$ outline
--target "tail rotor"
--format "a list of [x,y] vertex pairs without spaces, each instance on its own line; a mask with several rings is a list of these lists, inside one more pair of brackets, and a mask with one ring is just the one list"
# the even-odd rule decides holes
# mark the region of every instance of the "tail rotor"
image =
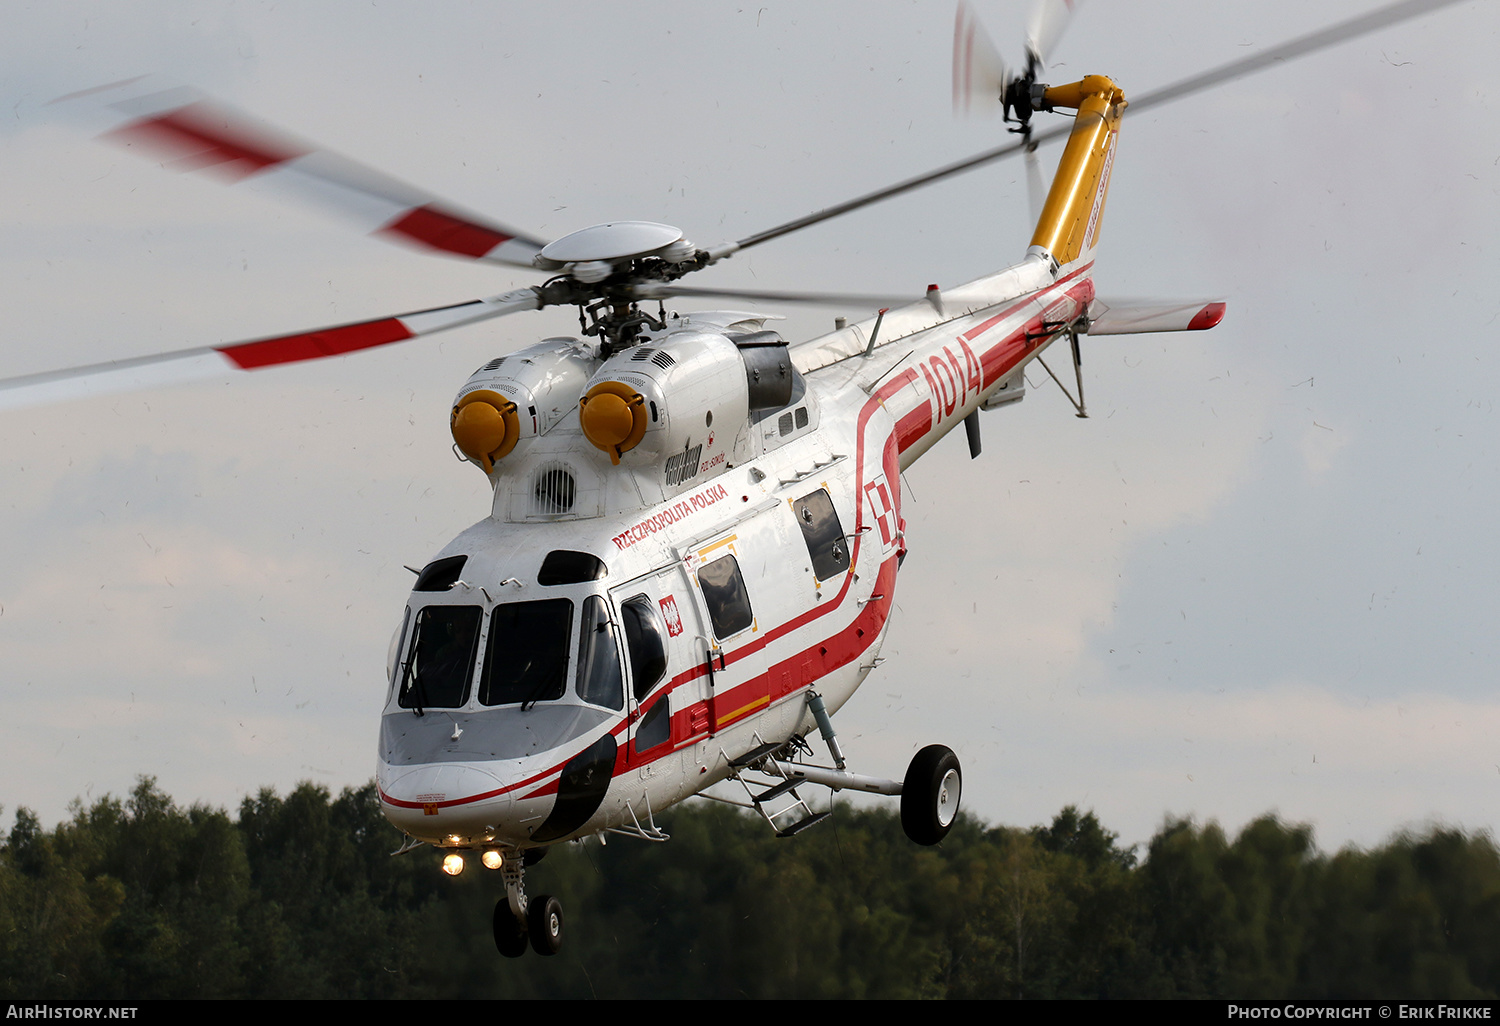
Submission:
[[1032,140],[1031,117],[1037,110],[1050,110],[1043,97],[1047,85],[1038,82],[1050,55],[1082,0],[1039,0],[1033,7],[1027,30],[1024,70],[1019,73],[1007,66],[970,4],[959,0],[955,23],[953,79],[953,103],[955,112],[972,116],[992,114],[998,105],[1005,123],[1015,123],[1010,131],[1023,137],[1029,210],[1033,224],[1040,216],[1048,189]]

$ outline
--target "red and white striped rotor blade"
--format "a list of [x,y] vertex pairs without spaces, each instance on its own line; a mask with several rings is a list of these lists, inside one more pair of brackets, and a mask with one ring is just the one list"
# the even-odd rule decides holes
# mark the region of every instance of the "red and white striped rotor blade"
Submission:
[[490,298],[390,317],[270,338],[187,349],[0,380],[0,411],[224,376],[235,371],[245,371],[345,354],[401,341],[541,306],[537,291],[527,288]]
[[1000,112],[1002,95],[1008,82],[1008,72],[1005,63],[970,5],[962,0],[956,10],[953,61],[953,107],[956,114],[987,115]]
[[356,162],[274,130],[185,86],[130,96],[139,91],[140,79],[60,98],[102,101],[112,121],[127,119],[103,134],[107,140],[161,162],[167,168],[184,172],[205,170],[234,182],[251,179],[257,187],[340,215],[370,233],[449,256],[527,267],[546,242],[467,211]]

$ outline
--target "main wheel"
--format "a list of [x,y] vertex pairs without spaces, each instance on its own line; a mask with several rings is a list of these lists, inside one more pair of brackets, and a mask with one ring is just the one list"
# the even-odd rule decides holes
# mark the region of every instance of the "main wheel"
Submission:
[[547,895],[539,895],[528,902],[528,923],[531,945],[538,955],[547,956],[555,955],[561,948],[563,921],[561,905],[557,898]]
[[928,846],[937,844],[947,835],[956,819],[959,807],[961,788],[961,769],[956,755],[945,746],[932,745],[922,749],[912,760],[903,783],[901,798],[901,819],[903,828],[909,838],[916,843]]
[[495,943],[498,951],[504,956],[510,958],[520,957],[526,950],[528,935],[526,925],[512,914],[507,898],[500,898],[495,907],[493,917],[493,930]]

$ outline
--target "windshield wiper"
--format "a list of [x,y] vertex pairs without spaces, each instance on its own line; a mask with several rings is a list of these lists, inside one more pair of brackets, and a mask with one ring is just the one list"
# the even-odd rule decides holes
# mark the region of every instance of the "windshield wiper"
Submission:
[[415,658],[406,660],[403,673],[401,689],[401,695],[411,695],[414,702],[412,709],[414,716],[421,717],[425,715],[425,689],[420,675],[416,675],[416,686],[412,687],[413,675],[412,669]]
[[555,680],[548,680],[544,678],[540,683],[521,704],[521,711],[526,712],[535,706],[556,684]]

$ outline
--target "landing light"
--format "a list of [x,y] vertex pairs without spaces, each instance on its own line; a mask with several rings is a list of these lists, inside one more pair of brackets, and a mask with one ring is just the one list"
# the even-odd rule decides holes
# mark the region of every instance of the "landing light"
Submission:
[[495,850],[485,850],[481,857],[482,864],[488,869],[494,870],[499,869],[503,866],[504,860],[500,852]]
[[442,871],[450,876],[457,876],[463,871],[464,863],[462,856],[456,853],[450,853],[444,857],[442,864]]

